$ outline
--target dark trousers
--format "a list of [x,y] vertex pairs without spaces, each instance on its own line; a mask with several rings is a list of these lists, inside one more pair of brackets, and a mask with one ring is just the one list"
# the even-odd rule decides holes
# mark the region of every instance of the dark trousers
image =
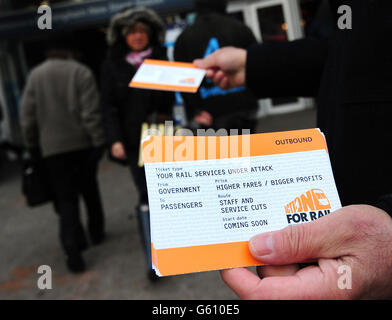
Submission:
[[60,239],[66,254],[71,255],[80,253],[81,248],[85,247],[87,243],[85,233],[80,219],[79,196],[82,197],[86,206],[88,219],[88,230],[92,241],[102,238],[104,231],[104,214],[97,179],[97,171],[99,161],[102,155],[102,151],[97,149],[86,149],[52,156],[45,159],[45,164],[48,171],[54,194],[54,203],[55,211],[59,214],[60,226]]
[[152,266],[151,253],[151,245],[150,222],[150,214],[148,209],[142,210],[140,205],[144,204],[148,204],[148,197],[146,180],[144,167],[139,167],[138,164],[139,155],[138,152],[132,151],[129,148],[127,151],[127,157],[131,173],[132,173],[133,179],[139,193],[139,202],[136,209],[139,231],[140,238],[144,249],[148,270],[151,270]]
[[139,167],[138,165],[139,155],[137,151],[132,151],[134,150],[127,149],[127,157],[131,173],[132,173],[133,179],[139,193],[139,203],[137,204],[148,204],[148,197],[146,180],[144,167]]

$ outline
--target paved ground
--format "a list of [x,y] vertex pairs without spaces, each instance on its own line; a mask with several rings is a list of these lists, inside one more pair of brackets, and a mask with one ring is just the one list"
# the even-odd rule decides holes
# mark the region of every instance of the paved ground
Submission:
[[[89,270],[81,275],[73,275],[68,272],[64,264],[64,257],[58,240],[57,219],[50,205],[31,210],[27,208],[20,193],[20,170],[17,164],[8,164],[0,169],[0,299],[176,299],[235,299],[235,295],[222,283],[218,272],[210,272],[165,278],[155,283],[150,283],[146,278],[144,257],[137,229],[137,222],[134,212],[136,190],[132,183],[127,169],[103,160],[100,167],[99,177],[106,213],[108,240],[98,247],[91,247],[84,255]],[[315,113],[313,109],[302,112],[260,119],[258,132],[267,132],[315,127]],[[37,288],[37,267],[44,264],[51,266],[53,273],[53,289],[42,291]]]

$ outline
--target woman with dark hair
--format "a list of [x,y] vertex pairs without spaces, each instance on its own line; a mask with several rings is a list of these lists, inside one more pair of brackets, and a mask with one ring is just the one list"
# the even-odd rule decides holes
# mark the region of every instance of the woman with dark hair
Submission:
[[[171,115],[174,98],[172,93],[131,88],[128,85],[138,69],[145,59],[167,60],[166,50],[164,46],[165,26],[161,19],[154,11],[144,8],[132,8],[115,15],[112,19],[109,27],[107,39],[109,46],[108,55],[102,66],[101,83],[102,94],[101,98],[108,143],[112,158],[122,162],[126,162],[130,167],[135,183],[139,191],[139,200],[137,211],[148,213],[148,197],[144,169],[138,166],[141,126],[143,122],[152,122],[158,115]],[[143,239],[147,243],[150,239]]]

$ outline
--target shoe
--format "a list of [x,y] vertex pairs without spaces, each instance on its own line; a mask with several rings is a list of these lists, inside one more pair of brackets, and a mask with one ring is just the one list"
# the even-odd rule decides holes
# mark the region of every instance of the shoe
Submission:
[[85,263],[84,260],[80,254],[74,254],[76,255],[68,256],[67,261],[67,266],[70,272],[75,273],[75,274],[84,272],[86,269]]

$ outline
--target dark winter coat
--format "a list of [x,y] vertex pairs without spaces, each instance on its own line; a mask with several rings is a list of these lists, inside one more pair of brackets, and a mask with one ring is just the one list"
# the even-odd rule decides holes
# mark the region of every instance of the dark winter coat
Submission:
[[154,53],[148,58],[163,60],[167,60],[166,50],[163,46],[164,32],[164,28],[163,24],[157,15],[153,12],[147,9],[132,9],[121,13],[113,18],[109,29],[108,36],[109,50],[108,55],[102,66],[101,79],[101,102],[104,115],[104,121],[107,134],[108,144],[111,145],[116,142],[122,142],[128,150],[137,150],[140,140],[141,124],[146,121],[154,113],[162,113],[171,115],[174,101],[174,94],[167,92],[130,88],[129,83],[137,71],[135,67],[128,63],[125,59],[126,55],[130,52],[121,33],[122,28],[127,25],[131,25],[141,20],[149,25],[153,31],[150,43]]
[[311,39],[307,39],[284,43],[268,43],[252,47],[248,50],[247,69],[247,84],[260,97],[303,96],[318,96],[318,125],[326,136],[337,187],[344,205],[359,203],[375,204],[379,197],[392,193],[392,167],[390,158],[392,135],[392,52],[390,42],[392,38],[392,2],[388,0],[353,0],[336,2],[351,5],[353,17],[353,30],[337,30],[334,39],[329,43]]
[[93,74],[89,68],[71,59],[50,58],[33,69],[28,77],[21,102],[21,115],[20,120],[25,146],[30,149],[40,148],[43,156],[47,157],[74,151],[104,146],[105,136],[102,121],[102,116],[99,104],[99,94]]

